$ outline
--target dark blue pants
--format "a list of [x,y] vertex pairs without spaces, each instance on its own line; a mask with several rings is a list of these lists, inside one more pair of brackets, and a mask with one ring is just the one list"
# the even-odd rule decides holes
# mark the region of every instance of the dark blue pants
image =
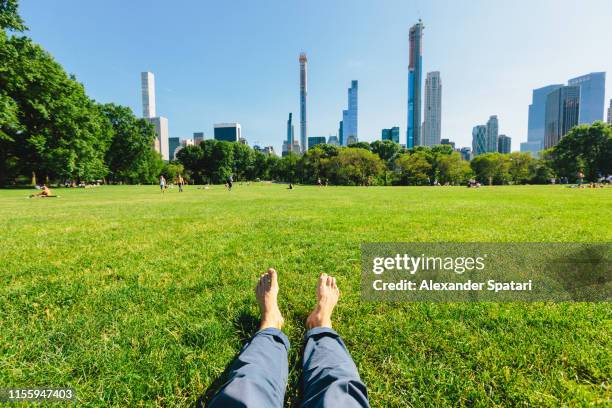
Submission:
[[[288,351],[290,346],[288,338],[279,330],[271,328],[258,331],[244,347],[231,368],[230,377],[209,404],[209,408],[232,408],[236,407],[263,408],[278,408],[283,406],[284,398],[288,375]],[[369,407],[366,387],[361,381],[354,363],[346,347],[336,332],[328,328],[316,328],[307,332],[303,363],[303,381],[304,387],[302,407],[309,408],[338,407],[354,407],[358,408]]]

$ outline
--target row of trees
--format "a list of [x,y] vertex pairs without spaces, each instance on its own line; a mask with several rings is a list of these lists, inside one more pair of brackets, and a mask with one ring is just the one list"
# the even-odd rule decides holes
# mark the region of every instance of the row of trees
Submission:
[[88,181],[100,179],[130,183],[155,181],[164,165],[160,156],[151,149],[155,134],[153,126],[144,120],[136,118],[130,109],[112,104],[99,104],[87,96],[83,86],[72,76],[68,75],[52,56],[29,38],[20,34],[27,29],[18,14],[16,0],[0,0],[0,185],[34,179],[61,181],[65,180]]

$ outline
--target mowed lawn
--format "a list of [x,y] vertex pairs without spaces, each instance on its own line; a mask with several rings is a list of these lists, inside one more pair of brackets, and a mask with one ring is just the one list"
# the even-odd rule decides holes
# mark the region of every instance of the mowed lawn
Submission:
[[510,186],[469,189],[462,187],[297,187],[292,191],[281,185],[237,185],[231,193],[217,185],[206,191],[189,185],[183,194],[174,189],[161,196],[158,186],[127,186],[56,190],[60,199],[26,199],[31,190],[0,190],[0,387],[73,386],[83,406],[191,406],[200,396],[209,397],[224,380],[224,372],[247,338],[255,331],[258,317],[253,288],[259,275],[270,266],[280,271],[280,306],[292,344],[286,406],[298,406],[300,395],[299,381],[305,319],[315,302],[315,282],[321,271],[337,276],[342,293],[334,323],[349,349],[369,390],[372,407],[439,406],[515,406],[604,405],[612,399],[612,306],[608,303],[368,303],[360,300],[360,243],[381,241],[568,242],[612,241],[612,189],[571,189],[560,186]]

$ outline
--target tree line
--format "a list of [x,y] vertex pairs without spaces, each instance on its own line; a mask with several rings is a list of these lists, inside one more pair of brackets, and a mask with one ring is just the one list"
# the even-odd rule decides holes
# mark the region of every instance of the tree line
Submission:
[[323,144],[315,146],[303,155],[290,154],[281,158],[265,154],[244,144],[211,140],[179,150],[177,161],[165,164],[152,147],[155,136],[154,126],[144,119],[137,118],[129,108],[113,104],[101,104],[88,97],[83,86],[72,75],[68,75],[49,53],[22,33],[27,30],[17,11],[17,0],[0,0],[0,184],[29,184],[36,180],[50,182],[103,180],[108,183],[155,183],[161,173],[171,180],[181,173],[193,183],[224,183],[231,174],[237,180],[273,180],[297,183],[315,183],[319,180],[338,185],[400,185],[463,184],[473,179],[483,184],[504,184],[547,183],[553,178],[575,179],[582,172],[586,180],[595,181],[599,176],[612,173],[612,127],[600,122],[575,127],[555,147],[543,152],[540,159],[533,158],[527,153],[487,153],[466,161],[448,145],[407,149],[391,141],[359,142],[346,147]]

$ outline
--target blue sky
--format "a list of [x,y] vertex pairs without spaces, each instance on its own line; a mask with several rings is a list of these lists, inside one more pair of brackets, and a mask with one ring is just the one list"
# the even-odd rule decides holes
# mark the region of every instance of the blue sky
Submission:
[[[462,146],[471,146],[471,127],[484,123],[491,114],[498,114],[501,132],[513,138],[513,151],[526,139],[528,106],[532,89],[590,72],[612,70],[611,0],[526,0],[501,1],[318,0],[286,1],[134,0],[85,1],[81,0],[20,0],[20,11],[30,29],[29,34],[84,84],[89,95],[100,102],[114,102],[131,107],[137,115],[141,116],[140,71],[150,70],[156,74],[157,113],[169,119],[170,135],[188,139],[194,131],[204,131],[208,139],[212,136],[214,123],[238,121],[250,144],[274,145],[279,153],[289,112],[299,117],[299,52],[306,51],[309,59],[309,136],[336,134],[341,114],[347,103],[347,89],[352,79],[359,80],[359,140],[377,140],[383,127],[401,126],[401,143],[405,143],[407,95],[408,30],[421,16],[425,25],[423,60],[425,71],[440,70],[443,84],[442,111],[442,135]],[[610,98],[610,71],[608,75],[606,106]]]

